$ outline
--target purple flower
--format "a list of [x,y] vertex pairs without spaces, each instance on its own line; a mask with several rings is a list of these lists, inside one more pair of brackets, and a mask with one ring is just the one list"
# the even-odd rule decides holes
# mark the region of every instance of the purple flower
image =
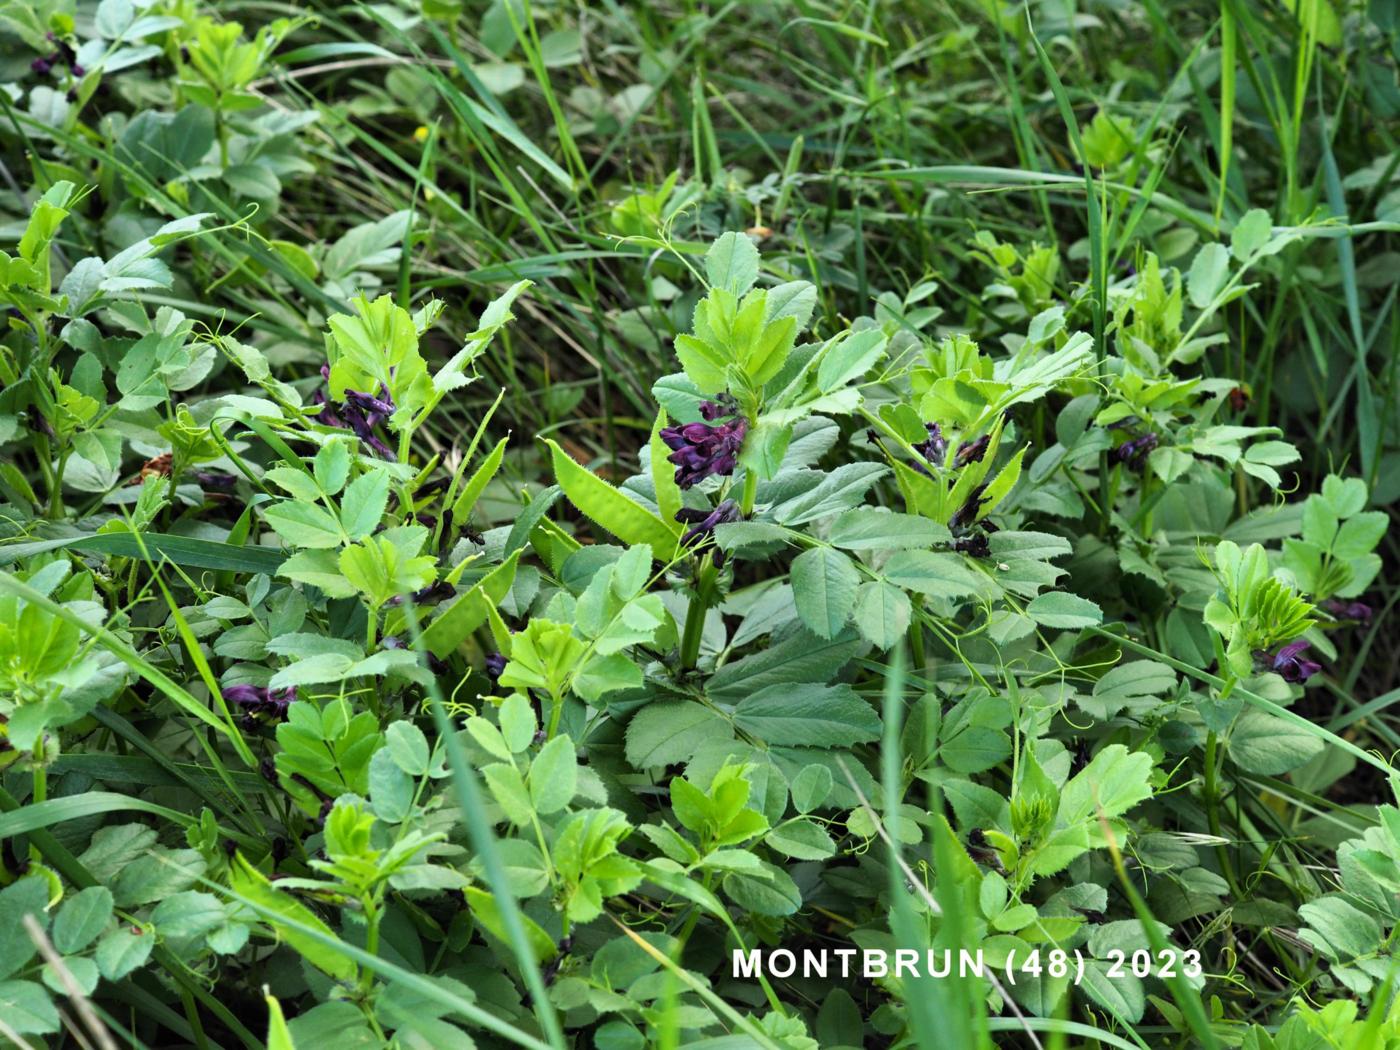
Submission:
[[1352,621],[1362,625],[1369,625],[1373,616],[1374,612],[1371,606],[1361,601],[1346,601],[1335,599],[1331,599],[1322,603],[1324,609],[1339,621]]
[[[455,588],[446,581],[438,581],[429,586],[410,593],[409,597],[414,605],[422,605],[434,602],[439,602],[455,596]],[[385,605],[396,606],[402,604],[402,596],[395,596],[386,601]]]
[[1136,470],[1141,470],[1149,453],[1159,446],[1159,438],[1156,432],[1149,432],[1138,437],[1133,438],[1121,445],[1115,452],[1116,459]]
[[1308,642],[1297,640],[1284,646],[1272,656],[1271,669],[1282,676],[1286,682],[1303,683],[1322,669],[1320,664],[1303,657],[1309,647]]
[[321,411],[314,416],[316,420],[324,425],[341,429],[345,428],[345,424],[336,413],[334,404],[327,398],[324,392],[318,390],[313,398],[313,403],[322,406]]
[[287,710],[296,697],[296,687],[289,686],[278,690],[269,690],[265,710],[279,718],[285,717]]
[[267,691],[259,687],[244,684],[231,686],[223,689],[222,693],[226,702],[246,707],[258,705],[264,701]]
[[265,714],[277,719],[284,718],[289,706],[296,698],[296,687],[287,687],[275,690],[267,688],[242,684],[228,687],[222,690],[225,701],[243,708],[248,717],[259,714]]
[[[747,431],[748,421],[741,416],[724,423],[698,422],[663,428],[659,435],[672,452],[667,460],[677,466],[675,481],[682,488],[689,488],[708,477],[731,474],[737,464],[737,459]],[[727,406],[722,403],[705,402],[700,410],[708,418],[717,418]]]
[[942,466],[948,445],[947,439],[942,436],[940,424],[934,422],[925,424],[927,440],[910,446],[933,466]]
[[237,480],[234,475],[222,472],[215,472],[193,471],[190,476],[204,489],[225,492],[232,490]]
[[49,74],[52,68],[52,63],[49,58],[40,57],[33,60],[31,64],[31,70],[37,74],[44,75]]
[[379,417],[386,417],[393,414],[396,408],[388,394],[387,390],[383,390],[384,397],[376,397],[368,393],[347,389],[344,394],[346,403],[359,409],[366,414],[371,423],[376,423],[380,421]]
[[70,68],[71,72],[74,77],[82,77],[85,73],[85,68],[78,64],[73,64]]
[[736,399],[725,391],[716,395],[714,401],[704,401],[700,403],[699,408],[702,418],[712,422],[723,417],[733,416],[737,413],[738,405]]
[[487,655],[485,661],[485,670],[488,677],[494,682],[498,681],[505,669],[509,659],[503,654],[498,652],[494,652]]
[[[712,510],[683,508],[676,513],[675,520],[692,527],[682,536],[681,542],[682,546],[694,546],[712,538],[715,528],[720,524],[736,522],[742,518],[739,506],[735,501],[726,499]],[[712,556],[713,564],[717,567],[722,566],[724,559],[724,551],[716,547]]]
[[[346,390],[344,403],[338,404],[329,399],[326,392],[317,390],[312,403],[323,406],[314,418],[323,425],[343,429],[348,428],[366,445],[382,458],[393,461],[396,457],[393,452],[374,432],[374,428],[397,409],[387,389],[381,385],[381,396],[377,397],[366,392]],[[320,369],[323,379],[329,382],[330,368],[324,364]]]
[[982,504],[986,502],[982,497],[986,487],[984,483],[976,487],[965,502],[952,516],[949,521],[949,528],[956,533],[968,528],[975,523],[977,514]]
[[954,551],[978,558],[986,558],[990,557],[989,539],[985,533],[978,532],[960,537],[955,540],[953,546]]
[[962,443],[955,454],[954,465],[960,468],[972,463],[981,461],[985,455],[990,442],[990,435],[984,435],[974,441]]

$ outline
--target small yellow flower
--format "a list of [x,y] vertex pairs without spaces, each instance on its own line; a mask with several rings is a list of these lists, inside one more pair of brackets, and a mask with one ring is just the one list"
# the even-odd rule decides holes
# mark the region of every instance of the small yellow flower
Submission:
[[414,130],[413,139],[419,143],[425,142],[429,134],[429,127],[421,125]]

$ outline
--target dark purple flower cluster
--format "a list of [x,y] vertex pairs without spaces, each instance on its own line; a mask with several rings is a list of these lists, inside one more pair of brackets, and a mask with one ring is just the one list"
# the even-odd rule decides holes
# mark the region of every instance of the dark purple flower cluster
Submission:
[[485,661],[485,670],[487,675],[493,683],[498,681],[503,674],[509,659],[499,651],[487,654]]
[[737,407],[730,398],[720,395],[716,400],[703,402],[700,406],[701,415],[708,421],[729,417],[728,422],[697,422],[662,428],[660,438],[673,451],[667,460],[676,465],[675,481],[681,488],[686,489],[709,477],[731,474],[737,465],[738,456],[747,432],[748,424],[745,418],[736,414]]
[[47,36],[48,40],[56,45],[54,51],[47,55],[33,60],[31,64],[31,71],[41,75],[47,75],[57,67],[68,66],[73,77],[80,78],[86,73],[85,68],[76,62],[76,54],[72,46],[63,40],[56,38],[54,33],[50,32]]
[[264,687],[241,684],[224,688],[222,694],[225,701],[241,708],[250,721],[254,715],[264,714],[279,720],[285,717],[288,707],[296,698],[296,687],[289,687],[274,690]]
[[[429,651],[425,653],[429,670],[434,674],[439,675],[446,674],[449,668],[447,663]],[[400,635],[390,635],[383,637],[380,641],[381,648],[388,650],[404,650],[409,648]]]
[[1322,669],[1320,664],[1304,657],[1309,648],[1308,642],[1297,640],[1281,647],[1276,654],[1257,654],[1269,669],[1282,676],[1286,682],[1302,684]]
[[976,487],[965,502],[951,517],[949,521],[949,528],[956,534],[971,527],[975,523],[977,515],[981,507],[986,501],[983,497],[986,487],[984,483]]
[[972,463],[979,462],[983,459],[989,446],[990,435],[984,435],[974,441],[961,443],[954,457],[954,465],[960,469]]
[[234,475],[222,472],[191,471],[188,476],[206,491],[227,492],[232,490],[237,480]]
[[[410,593],[409,597],[415,606],[419,606],[443,601],[455,596],[456,590],[449,582],[440,580],[429,586]],[[392,607],[401,605],[403,601],[403,596],[393,596],[385,602],[385,606]]]
[[[318,390],[312,402],[323,407],[315,418],[324,425],[353,431],[361,441],[382,458],[392,460],[396,458],[393,452],[374,432],[374,428],[385,421],[397,409],[387,389],[381,385],[380,396],[354,390],[345,390],[345,402],[338,404],[330,400],[326,391]],[[321,369],[322,377],[329,382],[329,366],[323,365]]]
[[[947,438],[943,435],[940,424],[936,422],[925,423],[927,438],[922,442],[914,444],[910,447],[932,466],[939,467],[944,465],[949,443]],[[954,456],[952,465],[956,468],[963,468],[984,458],[990,443],[990,435],[984,435],[974,440],[961,442]],[[926,475],[929,471],[921,464],[915,463],[913,468]]]
[[912,445],[913,450],[918,453],[933,466],[942,466],[948,446],[948,440],[942,435],[940,426],[936,421],[924,424],[928,435],[925,441]]
[[1336,599],[1330,599],[1322,603],[1322,607],[1338,621],[1348,621],[1363,625],[1369,625],[1374,614],[1372,607],[1366,603],[1359,601],[1348,601]]
[[699,408],[702,418],[710,422],[735,415],[738,411],[738,402],[729,392],[720,392],[714,399],[701,402]]
[[[721,524],[737,522],[743,517],[736,501],[726,499],[712,510],[683,508],[676,513],[675,520],[692,527],[682,536],[681,542],[683,546],[694,546],[713,538],[715,528]],[[725,555],[722,549],[716,546],[712,555],[712,561],[716,568],[723,565]]]
[[1114,455],[1118,462],[1125,464],[1135,470],[1141,470],[1145,464],[1147,457],[1159,444],[1159,435],[1155,432],[1150,431],[1139,436],[1130,439],[1116,449]]

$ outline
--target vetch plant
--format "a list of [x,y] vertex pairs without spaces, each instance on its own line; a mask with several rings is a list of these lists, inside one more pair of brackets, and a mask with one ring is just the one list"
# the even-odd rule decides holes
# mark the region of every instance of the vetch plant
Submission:
[[[0,450],[0,1042],[22,1045],[470,1047],[1232,1046],[1305,1050],[1392,1043],[1400,831],[1393,774],[1393,505],[1400,496],[1393,293],[1392,35],[1383,5],[1184,6],[1164,35],[1153,5],[1117,4],[1111,18],[975,6],[934,24],[916,4],[791,19],[776,9],[438,3],[285,13],[150,0],[0,5],[8,52],[0,120]],[[870,973],[734,966],[756,954],[890,960]],[[979,966],[900,967],[910,955]]]

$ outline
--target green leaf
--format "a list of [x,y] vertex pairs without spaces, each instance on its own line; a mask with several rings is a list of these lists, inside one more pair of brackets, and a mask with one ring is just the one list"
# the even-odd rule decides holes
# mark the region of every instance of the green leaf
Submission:
[[951,599],[970,596],[979,593],[985,582],[964,564],[958,556],[951,553],[914,550],[896,552],[885,564],[884,575],[889,582],[917,593]]
[[771,479],[778,473],[793,435],[793,426],[768,419],[760,419],[757,425],[749,431],[741,449],[739,461],[745,470],[752,470],[762,479]]
[[453,504],[452,511],[455,522],[463,523],[467,520],[473,508],[488,484],[498,471],[503,459],[508,439],[502,437],[464,485]]
[[494,568],[466,592],[454,600],[422,631],[416,648],[425,649],[443,660],[467,640],[487,620],[491,611],[499,605],[513,585],[522,548],[515,551],[500,565]]
[[537,730],[537,723],[533,707],[522,693],[513,693],[502,702],[498,712],[499,734],[505,745],[506,751],[498,756],[508,759],[511,754],[523,752],[531,743]]
[[683,701],[663,701],[647,705],[633,716],[627,727],[625,752],[627,760],[634,768],[645,769],[688,761],[705,743],[734,738],[729,724],[711,709],[699,703]]
[[191,824],[194,820],[184,813],[143,800],[111,792],[90,791],[80,795],[71,795],[30,804],[19,810],[0,815],[0,839],[51,826],[59,823],[105,813],[125,810],[152,813],[183,826]]
[[371,534],[379,524],[386,510],[390,481],[388,472],[382,468],[374,468],[351,483],[342,497],[340,509],[341,522],[350,539],[359,540]]
[[555,737],[546,743],[531,763],[528,776],[529,793],[536,813],[546,816],[563,808],[574,798],[577,787],[578,764],[573,742],[566,734]]
[[1102,611],[1094,602],[1066,592],[1049,592],[1036,598],[1027,605],[1026,612],[1031,618],[1043,626],[1064,629],[1074,629],[1097,625],[1102,622]]
[[690,334],[678,334],[674,340],[675,351],[687,378],[697,386],[708,389],[722,389],[726,383],[727,368],[730,363],[728,356],[718,348]]
[[855,624],[863,637],[881,650],[889,650],[902,638],[910,623],[912,612],[911,602],[902,590],[885,581],[872,581],[860,585],[854,614]]
[[1279,775],[1300,767],[1321,754],[1325,746],[1322,739],[1291,722],[1252,708],[1242,713],[1232,729],[1229,738],[1229,756],[1245,771],[1264,775]]
[[791,567],[791,580],[794,600],[799,617],[819,637],[830,639],[836,635],[851,617],[861,576],[848,557],[831,548],[817,547],[805,551],[794,560]]
[[157,564],[163,557],[178,566],[223,571],[274,574],[283,560],[282,552],[270,547],[244,546],[193,537],[144,532],[138,536],[127,531],[84,536],[0,545],[0,564],[31,557],[51,550],[68,549],[144,560],[148,557]]
[[42,877],[30,876],[18,880],[0,892],[0,977],[6,977],[22,968],[33,956],[37,949],[23,922],[25,915],[32,915],[42,928],[47,927],[48,882]]
[[827,473],[817,486],[774,504],[769,511],[774,521],[787,526],[796,526],[855,507],[861,502],[866,491],[888,471],[887,467],[877,463],[860,462],[843,465]]
[[765,863],[763,876],[734,873],[726,875],[723,880],[723,887],[726,894],[743,909],[761,915],[780,917],[794,914],[801,907],[802,899],[801,892],[786,871]]
[[350,597],[356,594],[356,589],[345,577],[341,571],[338,553],[331,549],[301,550],[286,558],[276,570],[276,575],[319,588],[328,596],[338,598]]
[[763,840],[766,845],[793,859],[813,861],[827,858],[835,855],[835,844],[829,835],[818,825],[808,820],[800,819],[781,824],[768,833]]
[[648,444],[648,463],[661,519],[668,522],[675,520],[675,516],[682,506],[681,491],[675,480],[674,466],[667,460],[670,450],[660,438],[660,432],[667,424],[667,413],[661,409],[654,421]]
[[777,285],[767,289],[767,318],[769,322],[786,317],[792,317],[796,322],[796,329],[798,333],[806,329],[809,324],[817,302],[816,286],[807,281],[798,280]]
[[1059,820],[1071,825],[1088,821],[1096,822],[1099,814],[1109,818],[1118,817],[1153,794],[1149,779],[1154,765],[1151,755],[1145,752],[1130,752],[1123,744],[1112,744],[1098,752],[1088,764],[1066,784],[1060,795]]
[[[491,893],[475,887],[467,887],[462,890],[473,915],[484,929],[500,940],[508,942],[508,936],[499,906]],[[557,954],[557,949],[553,940],[547,932],[528,916],[522,914],[518,917],[524,928],[526,940],[537,963],[547,962]]]
[[855,631],[848,631],[831,640],[824,640],[803,629],[768,648],[724,665],[711,676],[707,687],[710,698],[726,702],[735,702],[757,691],[774,684],[825,682],[831,679],[855,654],[861,643]]
[[54,947],[61,953],[70,954],[84,949],[102,933],[112,916],[114,903],[112,892],[104,886],[91,886],[65,901],[55,918],[52,933]]
[[880,733],[880,720],[874,709],[845,684],[824,686],[809,683],[775,685],[760,690],[740,701],[734,712],[735,725],[770,745],[811,746],[821,747],[842,746],[877,739]]
[[58,1032],[61,1026],[59,1015],[46,990],[40,984],[30,981],[0,981],[0,1017],[11,1031],[17,1034],[40,1034]]
[[1226,282],[1229,273],[1230,253],[1221,243],[1211,243],[1202,247],[1194,258],[1187,280],[1187,287],[1190,300],[1197,309],[1203,310],[1209,307]]
[[340,546],[346,538],[339,521],[320,505],[300,501],[288,500],[273,505],[263,512],[268,525],[292,546],[314,549],[328,549]]
[[288,1027],[279,1002],[276,998],[265,992],[264,997],[267,1004],[269,1016],[268,1023],[268,1032],[266,1042],[266,1050],[297,1050]]
[[176,940],[201,937],[222,924],[226,918],[224,906],[218,898],[208,893],[197,891],[183,891],[166,898],[156,905],[151,916],[151,920],[162,937]]
[[1231,242],[1230,251],[1236,260],[1243,263],[1267,244],[1272,235],[1272,220],[1268,212],[1257,208],[1249,211],[1239,219],[1231,233]]
[[131,929],[123,924],[105,935],[98,943],[94,958],[103,977],[117,982],[146,963],[155,945],[156,939],[155,933]]
[[413,723],[401,720],[392,723],[385,729],[385,745],[394,761],[403,772],[414,777],[421,776],[429,770],[430,748],[425,734]]
[[530,796],[520,772],[514,765],[503,762],[483,766],[481,772],[493,797],[512,823],[521,827],[527,826],[532,818],[532,805]]
[[[288,919],[300,926],[333,938],[330,928],[307,907],[288,894],[275,888],[265,877],[239,854],[235,856],[230,868],[230,887],[241,896],[261,908]],[[280,923],[274,918],[269,921],[283,939],[309,963],[336,979],[350,981],[357,975],[357,966],[351,958],[324,942],[290,925]]]
[[874,508],[860,507],[843,513],[834,521],[828,538],[833,545],[850,550],[880,550],[925,549],[940,541],[950,538],[945,528],[922,516],[880,511]]
[[1375,918],[1359,909],[1339,895],[1327,895],[1301,905],[1298,910],[1307,925],[1299,931],[1301,936],[1333,961],[1344,961],[1373,952],[1381,945],[1382,931]]
[[831,770],[825,765],[813,764],[805,767],[792,779],[790,789],[793,806],[800,813],[809,813],[816,809],[826,800],[834,782]]
[[885,354],[886,337],[879,328],[870,328],[833,340],[834,345],[829,345],[822,357],[817,372],[818,389],[823,393],[830,393],[865,375]]
[[705,259],[705,266],[709,283],[714,287],[721,288],[737,296],[743,296],[757,281],[759,270],[759,252],[753,242],[745,233],[727,232],[719,237],[708,250]]
[[400,824],[408,817],[413,807],[415,788],[414,779],[398,766],[389,750],[385,748],[374,753],[370,760],[368,772],[370,797],[375,816],[389,824]]
[[[101,978],[100,970],[94,960],[86,956],[68,956],[61,961],[67,977],[84,994],[90,995],[97,988]],[[69,995],[69,983],[59,973],[53,963],[46,963],[41,971],[41,978],[50,991],[57,995]]]
[[[329,442],[318,451],[313,461],[313,470],[316,483],[327,496],[334,496],[343,488],[348,478],[351,460],[347,441],[336,439]],[[302,472],[295,471],[296,476],[306,477]]]
[[672,526],[573,460],[553,440],[545,440],[551,450],[554,473],[562,490],[579,511],[627,544],[649,544],[658,558],[668,560],[676,554],[680,526]]

